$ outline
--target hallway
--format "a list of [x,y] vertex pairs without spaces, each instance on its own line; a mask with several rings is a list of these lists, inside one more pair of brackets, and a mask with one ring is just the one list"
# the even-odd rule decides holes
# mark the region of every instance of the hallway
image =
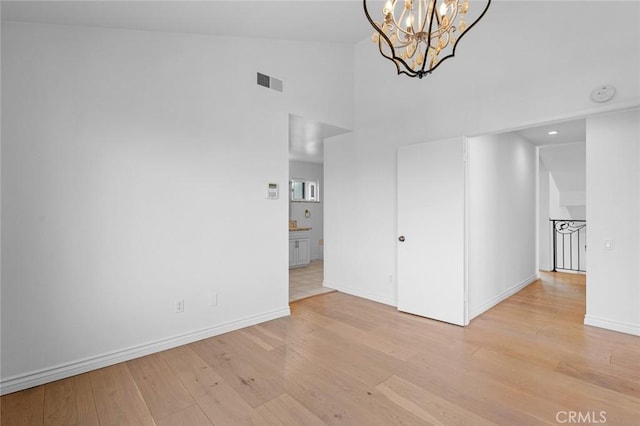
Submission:
[[555,328],[568,327],[566,328],[582,327],[585,313],[585,291],[586,275],[580,274],[556,272],[541,272],[541,278],[473,321],[490,318],[494,315],[498,315],[502,318],[508,317],[512,314],[520,321],[526,318],[528,327],[532,327],[542,331],[551,324]]

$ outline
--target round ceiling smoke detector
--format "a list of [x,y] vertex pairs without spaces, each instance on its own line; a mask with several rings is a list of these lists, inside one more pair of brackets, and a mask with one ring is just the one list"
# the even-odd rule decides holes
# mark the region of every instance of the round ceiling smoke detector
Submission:
[[613,86],[599,86],[591,92],[591,99],[595,102],[601,103],[606,102],[613,98],[615,94],[616,90]]

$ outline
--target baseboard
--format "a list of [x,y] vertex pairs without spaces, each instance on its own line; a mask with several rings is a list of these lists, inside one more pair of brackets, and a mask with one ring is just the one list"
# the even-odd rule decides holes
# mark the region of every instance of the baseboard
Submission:
[[535,274],[516,285],[504,291],[480,306],[474,309],[469,312],[469,320],[474,318],[487,311],[499,303],[516,293],[520,291],[526,287],[540,278],[540,275],[537,271]]
[[215,326],[171,337],[113,352],[68,363],[57,366],[7,378],[0,381],[0,396],[87,372],[158,352],[194,342],[200,340],[290,315],[290,308],[286,307],[278,310],[225,323]]
[[591,326],[619,332],[633,335],[640,336],[640,325],[636,324],[631,324],[608,320],[587,315],[585,315],[584,320],[584,324]]
[[348,294],[391,306],[396,307],[397,305],[396,301],[388,297],[354,288],[352,287],[340,285],[323,281],[323,287],[332,289]]

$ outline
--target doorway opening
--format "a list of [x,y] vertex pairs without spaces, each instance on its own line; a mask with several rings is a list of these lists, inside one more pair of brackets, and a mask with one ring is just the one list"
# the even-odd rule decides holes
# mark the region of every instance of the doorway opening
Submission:
[[568,272],[585,273],[587,269],[586,184],[586,119],[579,119],[558,123],[552,123],[523,130],[519,133],[537,146],[539,166],[538,171],[538,212],[539,216],[538,229],[538,246],[539,269],[543,271],[559,270]]
[[[586,245],[586,229],[577,224],[586,220],[586,119],[577,119],[569,121],[549,123],[524,129],[467,138],[467,232],[466,236],[468,275],[468,318],[472,319],[536,281],[542,273],[554,270],[554,248],[562,248],[562,239],[554,238],[554,224],[573,229],[580,228],[580,232],[565,238],[567,260],[563,267],[566,272],[586,273],[586,250],[579,247]],[[580,256],[579,265],[573,265],[570,256]]]
[[335,290],[324,287],[324,217],[324,139],[349,132],[345,129],[289,113],[289,188],[288,192],[289,208],[289,302]]

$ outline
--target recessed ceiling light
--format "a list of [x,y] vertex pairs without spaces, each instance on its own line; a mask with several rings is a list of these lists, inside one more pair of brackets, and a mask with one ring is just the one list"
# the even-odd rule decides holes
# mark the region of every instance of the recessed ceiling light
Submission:
[[555,130],[551,130],[553,131],[549,131],[548,134],[549,135],[557,135],[559,132]]

